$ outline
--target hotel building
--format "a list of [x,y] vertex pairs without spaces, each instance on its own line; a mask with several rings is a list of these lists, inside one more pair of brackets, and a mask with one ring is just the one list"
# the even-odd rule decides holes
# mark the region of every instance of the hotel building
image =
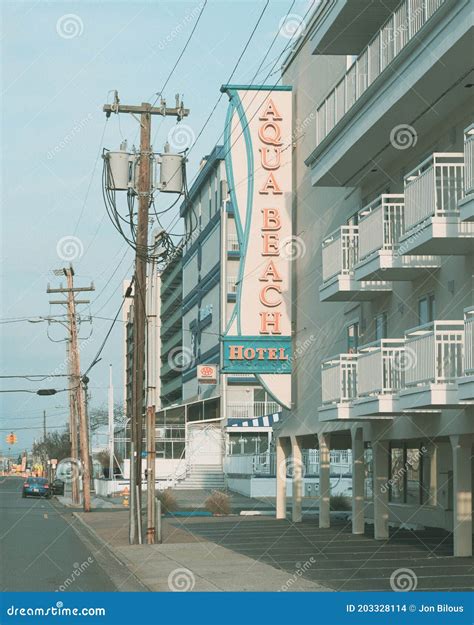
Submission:
[[[330,450],[352,450],[352,532],[363,534],[366,522],[373,523],[374,539],[387,540],[390,526],[445,528],[454,535],[454,556],[472,556],[472,495],[474,420],[474,317],[472,280],[474,243],[474,76],[472,72],[473,22],[472,4],[467,0],[414,0],[362,3],[345,0],[322,0],[284,64],[283,83],[293,86],[293,235],[298,252],[293,261],[293,344],[292,405],[277,428],[277,465],[292,461],[292,518],[297,523],[302,515],[303,454],[310,449],[319,449],[319,526],[330,525]],[[286,471],[277,471],[277,517],[286,516]]]

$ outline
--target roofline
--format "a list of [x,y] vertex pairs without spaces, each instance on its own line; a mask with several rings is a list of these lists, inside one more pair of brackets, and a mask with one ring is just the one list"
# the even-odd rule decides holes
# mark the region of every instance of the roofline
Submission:
[[241,84],[225,84],[221,86],[220,90],[223,94],[233,90],[242,90],[263,91],[267,90],[272,91],[291,91],[293,86],[285,85],[257,85],[249,84],[251,85]]
[[303,34],[295,43],[294,47],[291,48],[283,61],[281,67],[281,72],[282,76],[291,64],[303,45],[307,43],[307,41],[311,39],[314,29],[322,14],[326,12],[336,0],[323,0],[318,5],[317,3],[309,19],[309,23]]
[[207,178],[211,170],[219,161],[223,161],[225,156],[224,147],[223,145],[216,145],[210,154],[204,157],[206,159],[206,163],[199,172],[197,177],[193,184],[189,190],[188,197],[184,200],[180,206],[180,216],[183,217],[186,213],[189,206]]

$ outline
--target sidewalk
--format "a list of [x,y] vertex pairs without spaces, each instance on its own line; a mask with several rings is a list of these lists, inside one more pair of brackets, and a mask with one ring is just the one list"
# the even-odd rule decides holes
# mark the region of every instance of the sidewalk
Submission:
[[[297,571],[293,574],[242,554],[190,533],[186,528],[186,523],[175,519],[163,518],[163,545],[144,545],[132,546],[128,544],[128,510],[113,509],[100,509],[90,513],[74,512],[75,516],[87,526],[103,544],[107,546],[127,567],[131,574],[135,576],[152,591],[286,591],[325,591],[330,590],[317,583],[300,577]],[[214,517],[209,521],[218,525],[236,517]]]

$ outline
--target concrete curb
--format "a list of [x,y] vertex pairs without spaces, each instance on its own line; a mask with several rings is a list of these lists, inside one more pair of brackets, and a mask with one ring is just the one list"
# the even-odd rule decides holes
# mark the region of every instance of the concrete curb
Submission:
[[[145,592],[152,592],[149,586],[146,585],[128,566],[122,559],[118,557],[112,549],[110,544],[101,537],[77,512],[73,512],[72,514],[80,523],[93,537],[99,544],[106,549],[110,556],[118,562],[120,566],[125,567],[129,574],[136,584],[142,587]],[[125,589],[118,592],[127,592]]]

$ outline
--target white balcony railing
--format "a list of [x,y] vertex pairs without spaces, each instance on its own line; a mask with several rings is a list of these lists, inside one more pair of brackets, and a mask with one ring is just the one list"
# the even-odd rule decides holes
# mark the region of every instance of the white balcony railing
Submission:
[[[260,454],[233,454],[227,455],[224,461],[224,469],[227,474],[242,475],[266,476],[271,477],[276,475],[276,461],[275,452],[268,451]],[[352,455],[350,450],[330,450],[330,461],[331,471],[338,475],[352,472]],[[320,461],[319,458],[319,450],[313,449],[305,449],[302,453],[302,459],[304,470],[303,472],[305,476],[314,476],[319,474]],[[293,464],[288,462],[287,476],[291,478]]]
[[240,248],[237,234],[228,234],[227,239],[227,250],[230,252],[236,252],[240,251]]
[[359,214],[359,260],[362,260],[378,250],[397,250],[400,237],[403,232],[404,214],[404,194],[383,194],[361,210]]
[[230,294],[235,294],[237,291],[237,278],[235,277],[227,277],[227,293]]
[[406,332],[405,351],[405,386],[410,387],[432,383],[438,384],[455,382],[456,378],[462,376],[463,363],[464,321],[436,321]]
[[227,404],[227,414],[228,418],[254,418],[273,414],[281,411],[282,409],[278,403],[273,401],[256,401],[254,402],[232,402]]
[[341,354],[322,363],[322,400],[323,404],[350,402],[357,397],[357,354]]
[[397,392],[404,387],[404,370],[405,366],[404,339],[384,339],[360,348],[357,361],[357,392],[359,397]]
[[458,202],[463,195],[464,153],[434,153],[405,177],[405,232],[410,230],[430,217],[445,217],[459,214]]
[[474,192],[474,123],[464,130],[464,158],[465,162],[464,185],[464,190],[466,195]]
[[342,226],[327,237],[322,246],[322,259],[323,281],[325,282],[339,274],[348,274],[352,273],[354,266],[358,261],[358,251],[359,241],[358,226],[352,225]]
[[465,335],[464,367],[464,375],[474,375],[474,307],[470,307],[464,311],[465,319],[464,323]]
[[319,107],[317,111],[317,146],[321,143],[328,134],[376,79],[390,64],[393,60],[446,0],[404,0],[389,18]]

